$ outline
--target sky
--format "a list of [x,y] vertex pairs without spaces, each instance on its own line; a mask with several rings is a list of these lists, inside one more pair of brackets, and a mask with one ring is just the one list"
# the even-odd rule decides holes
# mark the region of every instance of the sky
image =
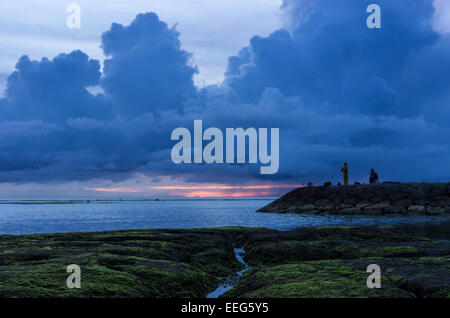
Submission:
[[[374,167],[384,181],[450,181],[449,121],[450,117],[450,3],[444,0],[414,0],[409,2],[380,0],[382,29],[368,29],[366,7],[375,1],[328,0],[162,1],[76,1],[81,9],[81,29],[69,29],[66,25],[68,1],[18,1],[0,3],[0,181],[0,198],[116,197],[120,196],[163,197],[277,196],[307,182],[339,181],[342,162],[347,161],[350,167],[350,181],[367,182],[368,171]],[[201,119],[206,127],[263,127],[280,129],[280,169],[276,175],[261,175],[256,165],[177,165],[172,162],[170,133],[177,127],[192,127],[195,119]]]
[[[49,0],[19,0],[15,1],[1,1],[0,6],[0,39],[2,46],[0,53],[0,90],[2,91],[6,82],[6,77],[13,71],[18,59],[25,54],[34,59],[45,57],[52,58],[63,52],[67,53],[79,49],[98,61],[103,61],[105,57],[100,46],[100,36],[114,22],[129,25],[138,14],[153,11],[170,26],[176,25],[180,33],[183,48],[194,54],[192,62],[199,67],[199,73],[195,77],[196,85],[201,86],[218,83],[223,80],[228,57],[236,53],[254,34],[267,35],[280,26],[279,8],[282,0],[248,0],[244,1],[234,0],[222,1],[200,0],[131,0],[127,1],[117,0],[104,1],[100,0],[55,1]],[[73,2],[81,7],[81,29],[68,29],[66,25],[67,14],[66,9]]]

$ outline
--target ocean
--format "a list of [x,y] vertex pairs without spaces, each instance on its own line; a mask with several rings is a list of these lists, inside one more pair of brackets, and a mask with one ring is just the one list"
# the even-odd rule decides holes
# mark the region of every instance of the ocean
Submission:
[[135,229],[178,228],[207,228],[229,226],[262,227],[280,230],[288,230],[300,227],[316,227],[338,225],[385,225],[419,223],[438,223],[449,219],[449,217],[406,216],[338,216],[256,213],[257,209],[271,202],[267,199],[239,200],[203,200],[138,201],[134,200],[94,201],[75,201],[71,202],[53,201],[14,201],[14,203],[4,201],[0,202],[0,234],[23,234],[73,232]]

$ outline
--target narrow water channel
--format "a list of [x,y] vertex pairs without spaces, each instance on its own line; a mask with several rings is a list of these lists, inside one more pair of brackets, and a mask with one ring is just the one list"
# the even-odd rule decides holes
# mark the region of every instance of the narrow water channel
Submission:
[[[215,290],[206,296],[206,298],[217,298],[226,292],[234,287],[235,279],[227,279],[227,281],[222,284]],[[234,248],[235,258],[236,256],[237,261],[244,265],[246,267],[236,273],[238,277],[242,276],[246,271],[250,269],[250,267],[244,260],[242,256],[246,253],[245,252],[243,248]]]

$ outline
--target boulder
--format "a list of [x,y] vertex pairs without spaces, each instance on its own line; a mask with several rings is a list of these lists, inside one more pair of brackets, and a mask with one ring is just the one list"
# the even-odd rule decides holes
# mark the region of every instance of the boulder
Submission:
[[408,211],[411,212],[418,212],[420,213],[425,212],[425,207],[422,205],[411,205],[410,207],[409,205]]
[[309,210],[304,213],[306,214],[321,214],[322,212],[320,210],[316,209],[314,210]]
[[389,199],[392,201],[398,201],[406,199],[408,196],[408,194],[404,192],[394,192],[390,194],[389,195]]
[[372,204],[368,203],[369,202],[361,202],[359,203],[358,203],[354,206],[361,209],[362,209]]
[[406,208],[411,205],[412,205],[412,201],[407,199],[403,200],[397,201],[393,201],[392,205],[395,206],[401,206]]
[[355,206],[354,205],[359,201],[355,198],[348,198],[344,200],[344,204],[347,205]]
[[328,205],[320,206],[319,207],[321,211],[327,211],[332,212],[336,211],[336,206],[332,204],[326,204]]
[[423,199],[414,199],[413,201],[413,205],[422,205],[424,206],[428,204],[429,202],[429,200]]
[[337,206],[336,209],[340,211],[345,209],[352,208],[353,206],[353,204],[341,204]]
[[318,208],[313,204],[306,204],[302,206],[300,206],[298,207],[299,211],[303,212],[312,211],[310,210],[315,210]]
[[411,195],[411,197],[413,200],[424,199],[426,198],[426,196],[425,192],[421,189],[416,189],[418,190],[413,191]]
[[354,207],[350,207],[352,208],[347,208],[339,211],[339,214],[347,215],[360,214],[362,213],[362,210],[360,208]]
[[363,214],[372,215],[381,215],[383,214],[383,210],[377,209],[364,209],[363,212]]
[[407,212],[406,208],[405,208],[402,206],[390,206],[384,209],[384,211],[385,214],[406,214]]
[[367,210],[371,209],[372,210],[383,210],[387,208],[392,207],[392,205],[388,202],[382,202],[378,203],[372,204],[363,209],[366,210],[367,208]]
[[287,208],[285,211],[289,213],[295,212],[300,209],[298,208],[300,207],[294,206],[290,206],[292,207]]
[[445,213],[445,209],[440,207],[427,207],[426,210],[426,214],[431,215],[438,215],[443,214]]
[[330,201],[329,199],[322,199],[314,202],[315,206],[319,206],[318,207],[327,205],[331,202]]

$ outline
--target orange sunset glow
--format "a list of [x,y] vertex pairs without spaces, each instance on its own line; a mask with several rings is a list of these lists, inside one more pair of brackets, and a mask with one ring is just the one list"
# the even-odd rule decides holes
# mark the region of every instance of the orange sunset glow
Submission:
[[217,198],[224,197],[234,197],[232,198],[241,197],[255,197],[266,196],[270,196],[273,194],[270,192],[254,192],[256,191],[250,192],[235,192],[231,193],[214,191],[213,192],[205,191],[192,191],[194,192],[187,193],[183,196],[189,198],[206,198],[219,197]]
[[112,187],[86,188],[86,190],[108,193],[121,193],[125,194],[130,193],[137,194],[139,193],[148,195],[157,190],[159,195],[164,194],[170,196],[179,196],[188,198],[192,198],[196,197],[200,198],[225,197],[230,197],[234,198],[239,197],[255,197],[279,195],[281,189],[288,189],[288,190],[303,186],[299,184],[275,184],[269,185],[247,185],[243,186],[229,185],[196,185],[188,186],[184,185],[164,186],[150,186],[135,188],[137,187]]

